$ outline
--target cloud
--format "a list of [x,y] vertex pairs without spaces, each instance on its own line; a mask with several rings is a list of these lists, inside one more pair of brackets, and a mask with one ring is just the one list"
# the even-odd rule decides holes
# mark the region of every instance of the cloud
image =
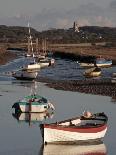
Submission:
[[116,10],[116,1],[112,1],[110,4],[110,6],[111,8]]
[[98,26],[116,26],[115,10],[114,12],[112,9],[112,5],[115,4],[116,4],[116,1],[112,1],[110,4],[109,8],[104,8],[106,7],[99,6],[94,3],[89,3],[82,5],[77,6],[75,9],[66,10],[64,9],[53,9],[55,8],[49,9],[43,9],[41,12],[37,13],[29,18],[28,15],[25,14],[17,15],[14,17],[3,19],[1,20],[0,18],[0,23],[3,22],[2,24],[11,25],[16,25],[27,26],[28,18],[30,22],[32,27],[37,29],[39,31],[51,28],[68,28],[73,26],[73,22],[76,21],[77,21],[80,26],[88,25],[89,26],[95,25]]

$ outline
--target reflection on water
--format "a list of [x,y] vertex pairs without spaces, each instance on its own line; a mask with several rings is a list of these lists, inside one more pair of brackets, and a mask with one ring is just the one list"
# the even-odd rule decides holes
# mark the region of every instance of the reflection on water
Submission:
[[47,119],[50,118],[48,119],[52,119],[54,115],[54,113],[52,112],[44,112],[42,113],[12,113],[12,116],[16,119],[17,119],[19,123],[24,122],[29,124],[29,126],[31,126],[36,123],[41,123]]
[[59,145],[51,144],[42,146],[40,150],[39,155],[106,155],[107,153],[106,147],[104,143],[97,143],[99,144],[83,145]]

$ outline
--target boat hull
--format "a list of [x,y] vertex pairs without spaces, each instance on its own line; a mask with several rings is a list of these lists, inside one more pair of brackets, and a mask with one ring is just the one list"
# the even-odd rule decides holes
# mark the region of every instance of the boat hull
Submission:
[[85,77],[97,77],[101,75],[101,71],[97,72],[85,73],[84,74]]
[[40,69],[41,68],[40,63],[35,64],[31,65],[31,64],[26,66],[24,69],[29,70],[36,69]]
[[38,72],[32,72],[22,71],[19,71],[12,73],[12,77],[16,78],[18,80],[31,80],[36,79],[36,78],[38,74]]
[[44,128],[44,143],[57,143],[66,142],[70,143],[75,142],[75,143],[81,141],[79,142],[84,141],[95,140],[103,138],[107,130],[107,126],[105,125],[96,129],[97,128],[85,129],[87,128],[83,129],[75,129],[74,131],[74,128],[53,128],[49,126],[45,125]]

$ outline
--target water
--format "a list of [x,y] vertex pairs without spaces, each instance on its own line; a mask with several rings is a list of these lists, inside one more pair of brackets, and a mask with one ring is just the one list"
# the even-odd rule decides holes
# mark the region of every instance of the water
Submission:
[[[12,109],[12,105],[18,100],[24,96],[30,94],[30,91],[34,84],[33,82],[24,82],[18,81],[8,77],[1,77],[0,80],[0,155],[40,155],[41,153],[42,139],[40,131],[39,126],[42,120],[42,116],[40,121],[33,122],[29,122],[24,120],[18,120],[13,117],[14,109]],[[59,90],[55,90],[51,88],[46,87],[43,83],[36,82],[37,88],[37,92],[51,101],[55,107],[54,115],[50,118],[43,119],[43,122],[56,122],[57,120],[61,120],[79,115],[81,115],[84,110],[89,110],[93,112],[105,112],[108,116],[109,120],[108,121],[108,131],[104,139],[104,144],[107,149],[107,153],[106,154],[110,155],[114,155],[116,151],[116,146],[115,148],[116,140],[116,133],[115,135],[116,128],[116,124],[115,120],[116,116],[116,108],[115,101],[111,102],[112,98],[111,97],[92,95],[84,94],[76,92],[65,91]],[[72,61],[66,60],[62,60],[58,59],[54,68],[47,69],[43,69],[41,72],[42,75],[46,75],[49,77],[60,79],[71,79],[70,73],[73,73],[72,79],[78,79],[82,77],[83,70],[79,68],[78,64]],[[72,147],[65,147],[61,146],[60,149],[58,146],[54,151],[54,146],[50,148],[48,147],[45,149],[52,150],[49,154],[56,155],[56,152],[60,152],[63,147],[64,151],[59,153],[62,155],[70,153],[71,155],[78,154],[72,151],[75,150],[78,152],[83,149],[76,150],[77,146],[72,149]],[[10,71],[15,68],[15,64],[19,64],[25,59],[21,58],[14,61],[9,64],[0,67],[0,72],[6,71]],[[103,74],[109,76],[113,72],[114,68],[103,69]],[[69,149],[68,153],[65,150]],[[43,155],[46,155],[45,150]],[[67,68],[67,72],[65,69],[62,68]],[[86,149],[88,146],[83,147]],[[96,148],[100,148],[97,145]],[[71,65],[71,70],[69,69]],[[73,72],[75,68],[75,73]],[[89,149],[91,149],[91,145],[90,147]],[[21,117],[24,118],[26,117]]]

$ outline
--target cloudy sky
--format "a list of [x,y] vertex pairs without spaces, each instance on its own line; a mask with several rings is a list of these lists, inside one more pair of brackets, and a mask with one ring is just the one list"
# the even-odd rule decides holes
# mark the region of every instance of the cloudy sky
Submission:
[[72,27],[74,21],[77,21],[80,26],[87,25],[108,26],[112,27],[116,27],[116,0],[0,0],[0,25],[10,25],[27,26],[28,21],[30,22],[32,27],[40,31],[47,29],[54,28],[67,28]]

